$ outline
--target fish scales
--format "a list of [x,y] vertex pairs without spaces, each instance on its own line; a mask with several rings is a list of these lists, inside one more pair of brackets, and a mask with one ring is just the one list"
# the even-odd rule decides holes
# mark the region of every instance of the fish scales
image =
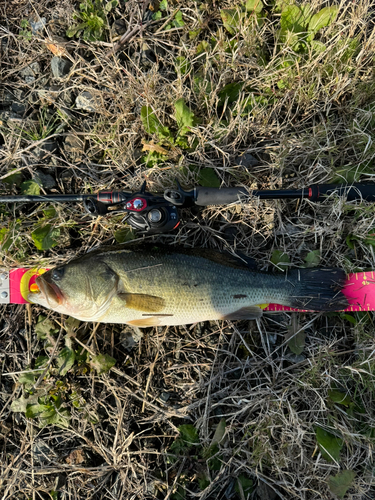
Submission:
[[345,299],[341,291],[345,278],[344,271],[337,269],[306,269],[290,271],[287,275],[253,271],[241,259],[211,250],[190,250],[159,247],[96,251],[49,271],[36,280],[40,290],[29,295],[31,301],[82,320],[112,323],[126,323],[141,327],[188,324],[207,320],[230,319],[249,319],[260,317],[262,311],[258,305],[271,302],[296,307],[307,307],[318,310],[333,310],[345,308]]
[[[162,297],[165,301],[165,307],[160,313],[172,315],[163,319],[163,325],[186,324],[201,321],[218,319],[234,312],[246,306],[250,306],[270,301],[272,297],[278,299],[282,304],[285,299],[279,285],[280,277],[274,276],[273,293],[269,293],[273,282],[269,275],[263,275],[246,270],[231,268],[200,257],[177,254],[162,255],[158,257],[149,256],[142,259],[142,267],[139,269],[139,257],[135,254],[128,255],[124,265],[122,253],[110,253],[101,257],[119,276],[124,283],[125,289],[137,294],[143,294]],[[122,322],[124,303],[118,298],[113,302],[113,306],[100,320],[112,323]],[[139,311],[127,311],[130,320],[140,319]],[[144,313],[142,317],[148,315]]]

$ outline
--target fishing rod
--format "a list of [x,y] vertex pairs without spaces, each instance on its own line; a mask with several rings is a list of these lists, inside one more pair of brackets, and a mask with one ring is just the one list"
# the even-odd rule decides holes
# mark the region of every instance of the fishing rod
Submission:
[[195,206],[224,205],[239,202],[247,197],[256,197],[260,199],[307,199],[314,202],[321,201],[334,194],[345,197],[347,201],[360,200],[375,202],[375,183],[362,184],[358,183],[349,185],[335,184],[316,184],[301,189],[273,190],[248,190],[244,187],[224,188],[213,188],[198,186],[189,191],[184,190],[176,180],[176,187],[167,189],[162,194],[146,192],[146,181],[138,192],[114,191],[101,191],[95,194],[24,195],[0,196],[0,203],[36,203],[49,202],[53,203],[82,202],[86,211],[92,215],[104,215],[112,211],[120,211],[126,214],[125,220],[134,229],[147,234],[165,233],[177,228],[180,223],[178,208],[183,208]]

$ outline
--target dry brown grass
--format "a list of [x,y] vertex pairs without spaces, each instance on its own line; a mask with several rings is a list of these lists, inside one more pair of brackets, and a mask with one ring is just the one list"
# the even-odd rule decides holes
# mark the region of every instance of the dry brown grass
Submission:
[[[3,499],[135,499],[158,498],[243,499],[246,495],[236,492],[236,478],[242,474],[255,482],[251,499],[332,499],[326,480],[340,470],[351,469],[357,473],[347,499],[374,498],[373,452],[374,442],[374,346],[372,312],[355,316],[356,325],[337,315],[307,314],[266,316],[259,322],[224,322],[165,329],[148,329],[133,348],[126,347],[127,332],[119,325],[80,325],[73,346],[84,345],[91,354],[108,353],[118,361],[109,374],[98,376],[91,370],[72,370],[63,381],[65,396],[77,389],[84,401],[79,411],[67,397],[63,404],[72,412],[69,428],[38,427],[38,421],[11,411],[11,404],[24,390],[17,381],[39,355],[52,352],[34,333],[38,315],[47,313],[35,307],[2,306],[0,320],[0,454],[0,491]],[[279,62],[295,53],[290,45],[278,43],[279,18],[268,5],[266,22],[254,26],[250,20],[244,21],[234,38],[223,27],[219,9],[233,7],[233,3],[169,3],[169,16],[179,7],[186,26],[164,31],[165,17],[137,33],[114,57],[105,56],[119,37],[112,29],[104,42],[58,41],[72,22],[72,15],[79,2],[12,0],[0,5],[1,92],[12,92],[12,99],[26,104],[24,116],[8,116],[9,106],[1,106],[0,183],[14,168],[30,180],[38,169],[53,176],[57,185],[51,192],[95,192],[102,189],[136,190],[145,178],[151,191],[160,192],[177,178],[186,186],[193,186],[200,177],[187,166],[212,167],[224,186],[244,185],[250,188],[300,187],[334,178],[372,180],[374,173],[374,50],[373,1],[333,2],[314,0],[314,8],[337,4],[341,8],[337,21],[320,34],[327,50],[302,56],[292,73]],[[255,200],[237,207],[209,207],[201,211],[185,210],[178,234],[154,237],[160,241],[203,247],[234,248],[255,257],[261,269],[272,269],[270,258],[274,249],[285,251],[295,266],[302,266],[309,250],[320,250],[321,265],[344,267],[348,271],[374,268],[373,248],[365,239],[375,224],[374,205],[332,198],[321,204]],[[39,206],[0,206],[1,227],[13,234],[13,243],[2,254],[2,266],[53,265],[102,243],[112,243],[120,221],[114,216],[91,219],[79,205],[60,206],[50,223],[60,229],[59,245],[43,253],[36,250],[30,234],[43,216]],[[140,116],[141,106],[150,105],[164,125],[176,132],[172,103],[183,97],[200,120],[190,137],[198,141],[191,150],[173,147],[164,162],[149,169],[142,160],[142,141],[159,140],[145,132]],[[221,88],[234,81],[243,81],[255,96],[266,96],[268,102],[256,102],[251,113],[243,113],[245,96],[241,94],[233,105],[219,106]],[[343,439],[339,462],[326,462],[317,446],[315,431],[317,425]],[[172,460],[170,450],[181,424],[193,424],[199,432],[199,446]],[[69,75],[59,81],[52,80],[47,40],[60,44],[72,65]],[[220,470],[209,469],[203,450],[209,448],[221,418],[226,420],[225,435],[219,449]],[[108,19],[124,19],[126,29],[138,23],[144,5],[133,1],[122,3]],[[294,356],[285,340],[293,322],[308,335],[302,355]],[[19,36],[21,21],[38,16],[47,18],[47,29],[28,39]],[[329,399],[329,389],[341,387],[359,407],[353,414]],[[90,91],[96,100],[96,114],[75,109],[74,101],[82,91]],[[32,83],[27,83],[19,72],[32,62],[39,62],[42,71]],[[246,150],[258,159],[258,166],[246,168],[235,159]],[[184,75],[175,70],[177,56],[186,57],[192,68]],[[349,37],[358,39],[358,49],[345,59],[343,55]],[[40,149],[47,138],[57,142],[57,150],[43,155]],[[63,337],[65,319],[48,312]],[[146,43],[156,59],[147,63],[141,50]],[[66,138],[78,140],[75,153],[64,148]],[[203,75],[211,88],[194,84],[196,74]],[[210,43],[206,53],[196,54],[201,41]],[[356,237],[353,250],[346,244],[346,236]],[[198,37],[190,40],[188,31],[202,29]],[[197,481],[205,476],[208,486],[201,490]],[[20,191],[1,183],[1,192]],[[238,44],[230,51],[226,45],[230,37]],[[54,372],[48,382],[56,385],[60,379]],[[39,126],[53,124],[42,137]],[[40,90],[56,85],[47,97]],[[281,79],[287,82],[283,89],[276,85]]]

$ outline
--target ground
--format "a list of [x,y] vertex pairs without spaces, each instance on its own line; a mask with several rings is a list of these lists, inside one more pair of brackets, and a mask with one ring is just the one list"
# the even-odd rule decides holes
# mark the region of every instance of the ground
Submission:
[[[161,192],[178,180],[187,189],[199,184],[215,187],[244,186],[249,189],[301,188],[315,183],[369,181],[374,176],[374,4],[371,0],[353,1],[227,1],[157,0],[153,2],[90,0],[7,0],[0,4],[0,194],[94,193],[104,189],[135,191],[145,179],[150,192]],[[144,329],[141,336],[121,325],[84,324],[34,306],[13,305],[0,307],[0,445],[0,491],[3,499],[189,499],[374,499],[373,449],[375,442],[373,313],[265,314],[260,321],[211,322],[190,326]],[[363,201],[348,202],[334,194],[322,203],[295,200],[261,201],[254,197],[238,205],[185,209],[181,213],[182,223],[174,233],[153,236],[151,240],[170,244],[238,251],[255,258],[261,271],[282,272],[285,266],[336,266],[349,272],[374,269],[374,205]],[[135,236],[118,213],[92,218],[80,204],[0,204],[1,267],[52,266],[100,245],[121,243]]]

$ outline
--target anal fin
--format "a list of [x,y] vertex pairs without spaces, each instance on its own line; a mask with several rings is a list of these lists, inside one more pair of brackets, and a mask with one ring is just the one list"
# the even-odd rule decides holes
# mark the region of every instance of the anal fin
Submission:
[[160,319],[157,317],[150,317],[148,318],[143,318],[135,320],[128,321],[127,324],[137,327],[142,328],[158,326],[160,325]]
[[222,319],[227,320],[247,320],[256,319],[261,317],[263,313],[262,309],[258,306],[247,306],[249,307],[244,307],[237,310],[222,317]]

